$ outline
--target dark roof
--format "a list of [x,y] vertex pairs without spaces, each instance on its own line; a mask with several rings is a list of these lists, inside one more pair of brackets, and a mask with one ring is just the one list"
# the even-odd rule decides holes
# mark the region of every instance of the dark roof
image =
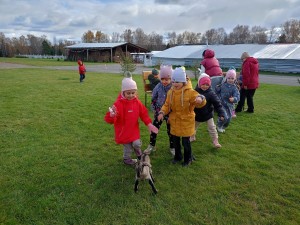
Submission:
[[150,52],[150,51],[146,49],[136,45],[126,42],[122,42],[118,43],[80,43],[69,46],[67,46],[64,48],[71,49],[108,49],[125,46],[126,45],[131,48],[138,49],[139,49],[139,52]]

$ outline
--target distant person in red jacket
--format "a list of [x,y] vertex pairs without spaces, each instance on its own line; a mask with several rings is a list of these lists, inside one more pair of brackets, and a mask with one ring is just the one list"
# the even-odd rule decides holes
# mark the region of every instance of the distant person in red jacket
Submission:
[[138,161],[131,158],[132,149],[135,153],[139,160],[142,154],[141,148],[142,144],[140,138],[139,119],[148,127],[149,131],[154,133],[158,133],[158,129],[153,125],[151,120],[149,116],[147,108],[141,103],[137,96],[137,86],[135,81],[131,78],[126,77],[122,81],[122,90],[112,107],[109,107],[109,111],[105,114],[104,120],[108,123],[114,125],[115,139],[116,144],[123,144],[124,148],[123,161],[126,165],[133,165]]
[[80,82],[84,82],[83,81],[85,78],[86,69],[85,66],[81,60],[78,60],[77,62],[79,66],[78,68],[80,77]]
[[240,112],[244,109],[245,99],[247,99],[247,104],[248,108],[247,108],[246,112],[250,113],[254,113],[254,105],[253,98],[256,90],[259,86],[259,63],[257,59],[253,57],[250,57],[249,53],[245,52],[241,54],[241,60],[243,61],[241,71],[242,79],[242,83],[240,93],[240,100],[235,110],[236,112]]
[[223,79],[223,74],[218,60],[215,56],[215,52],[214,51],[210,49],[207,49],[202,53],[203,59],[201,62],[201,73],[205,73],[210,76],[211,80],[211,86],[214,91],[215,91],[215,89],[216,85],[221,83]]

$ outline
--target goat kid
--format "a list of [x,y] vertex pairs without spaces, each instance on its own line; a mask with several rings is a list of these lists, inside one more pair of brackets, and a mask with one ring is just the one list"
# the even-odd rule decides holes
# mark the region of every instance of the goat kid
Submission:
[[150,162],[150,158],[149,154],[143,153],[140,160],[139,159],[135,166],[136,174],[135,182],[134,191],[137,192],[140,179],[141,180],[148,180],[149,183],[152,188],[152,192],[153,190],[154,194],[157,194],[157,190],[154,185],[154,179],[152,175],[152,171]]

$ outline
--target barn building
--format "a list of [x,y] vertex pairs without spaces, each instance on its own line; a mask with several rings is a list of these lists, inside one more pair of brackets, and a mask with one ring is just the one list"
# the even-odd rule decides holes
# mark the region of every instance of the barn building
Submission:
[[84,61],[101,62],[120,62],[121,56],[124,55],[128,55],[134,53],[137,55],[141,53],[146,53],[150,52],[146,49],[130,43],[124,42],[119,43],[80,43],[65,47],[67,51],[66,55],[68,60],[74,61],[80,59]]

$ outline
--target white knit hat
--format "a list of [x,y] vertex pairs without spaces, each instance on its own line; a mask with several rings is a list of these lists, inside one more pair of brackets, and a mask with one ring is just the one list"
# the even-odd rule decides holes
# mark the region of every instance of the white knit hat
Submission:
[[177,67],[177,69],[176,67],[174,71],[173,69],[172,77],[172,81],[175,82],[182,82],[186,83],[187,82],[186,79],[186,73],[184,69],[180,67]]
[[122,81],[122,93],[123,91],[132,90],[137,90],[137,85],[135,81],[131,78],[124,78]]

